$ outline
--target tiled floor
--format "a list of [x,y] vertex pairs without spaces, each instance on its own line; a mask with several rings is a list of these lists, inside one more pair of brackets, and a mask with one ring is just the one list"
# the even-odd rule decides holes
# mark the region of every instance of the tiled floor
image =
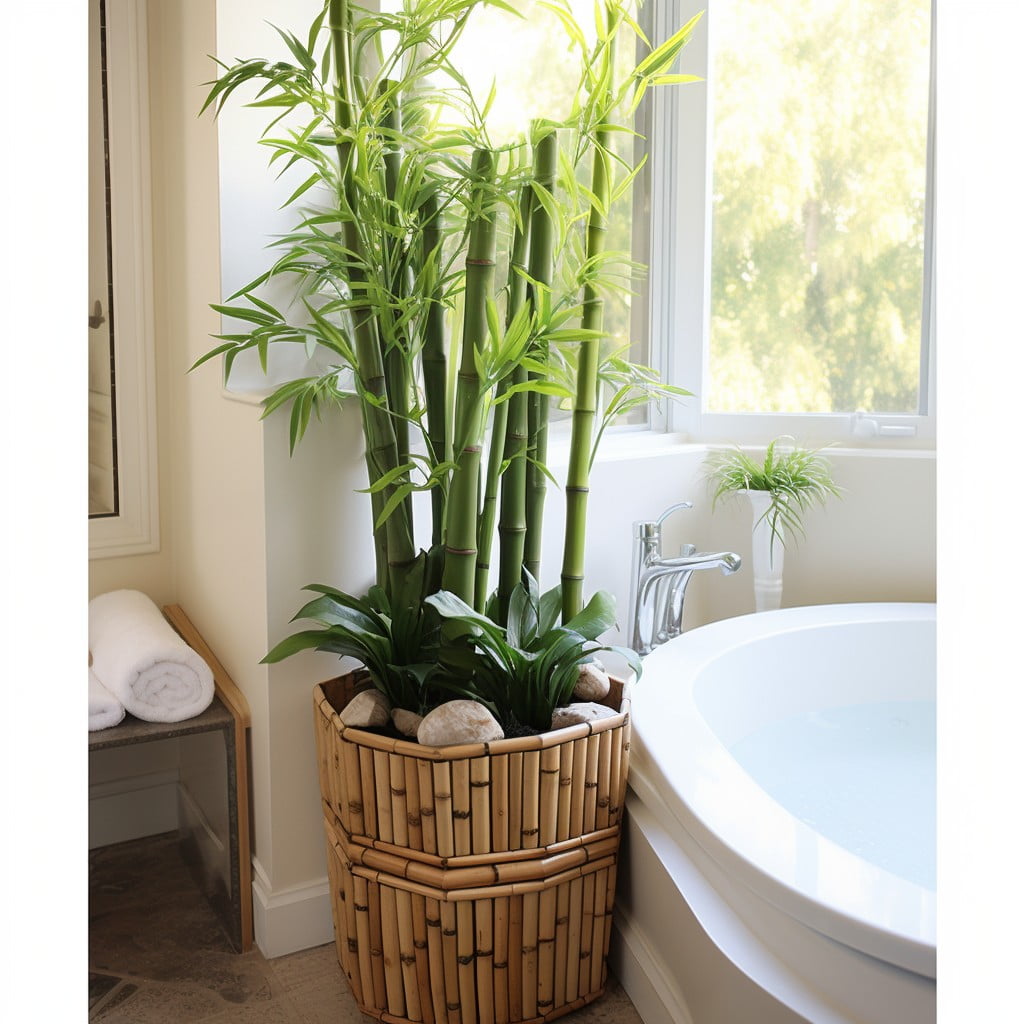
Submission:
[[[90,854],[89,921],[89,1020],[112,1024],[367,1024],[375,1019],[358,1012],[331,944],[268,961],[256,949],[244,955],[233,954],[219,923],[192,880],[178,852],[176,838],[167,834],[94,850]],[[614,979],[610,979],[604,998],[562,1019],[568,1024],[643,1024],[628,998]]]

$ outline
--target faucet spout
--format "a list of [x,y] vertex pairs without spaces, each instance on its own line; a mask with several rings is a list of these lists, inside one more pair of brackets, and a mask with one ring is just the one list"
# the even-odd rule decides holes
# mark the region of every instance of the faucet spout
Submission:
[[692,553],[688,555],[672,558],[653,558],[648,561],[646,568],[647,572],[655,572],[662,574],[682,570],[697,570],[713,568],[720,568],[724,576],[737,572],[741,566],[741,557],[732,552],[719,552],[717,553]]

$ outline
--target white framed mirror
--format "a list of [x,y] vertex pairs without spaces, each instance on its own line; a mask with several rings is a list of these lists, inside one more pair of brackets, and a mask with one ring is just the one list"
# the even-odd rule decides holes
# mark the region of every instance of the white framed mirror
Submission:
[[159,548],[156,455],[155,341],[153,317],[151,203],[146,17],[144,0],[89,0],[89,236],[89,542],[91,558],[152,552]]

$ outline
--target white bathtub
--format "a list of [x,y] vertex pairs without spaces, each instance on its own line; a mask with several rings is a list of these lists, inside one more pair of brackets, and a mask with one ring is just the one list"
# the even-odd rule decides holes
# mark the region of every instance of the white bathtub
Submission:
[[935,1019],[935,606],[922,604],[858,604],[796,608],[734,618],[693,630],[650,654],[634,693],[630,787],[614,966],[647,1024],[771,1024],[804,1020],[822,1024],[917,1024]]

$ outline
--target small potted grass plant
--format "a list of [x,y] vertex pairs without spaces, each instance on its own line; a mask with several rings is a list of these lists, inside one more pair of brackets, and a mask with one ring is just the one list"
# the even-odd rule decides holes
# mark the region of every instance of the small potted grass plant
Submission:
[[783,563],[786,538],[804,534],[803,515],[808,508],[840,493],[832,478],[830,463],[821,450],[798,447],[792,437],[780,437],[767,444],[763,459],[759,461],[738,447],[710,452],[705,461],[705,470],[712,492],[712,507],[729,494],[743,494],[750,501],[753,516],[752,555],[756,611],[776,609],[781,605]]
[[[339,958],[363,1012],[393,1020],[445,1019],[458,1006],[462,1021],[547,1019],[590,1001],[603,991],[619,827],[628,763],[628,685],[605,679],[591,718],[553,732],[553,711],[570,700],[615,616],[611,595],[583,591],[590,467],[605,427],[638,404],[681,394],[612,343],[602,323],[606,295],[625,288],[637,267],[605,244],[609,216],[627,201],[638,167],[615,141],[633,138],[628,122],[647,89],[689,80],[670,69],[694,29],[696,17],[656,48],[647,44],[630,0],[598,0],[590,31],[577,23],[569,0],[536,0],[565,32],[564,73],[577,83],[568,115],[535,119],[523,139],[498,145],[488,136],[487,115],[494,99],[475,97],[455,63],[458,41],[475,9],[487,6],[521,18],[518,5],[500,0],[408,0],[394,13],[367,11],[346,0],[329,0],[302,36],[279,29],[290,60],[246,59],[223,65],[206,101],[216,112],[240,90],[270,117],[262,142],[276,167],[305,169],[287,204],[296,217],[268,270],[217,307],[231,325],[201,362],[221,356],[227,374],[241,352],[256,351],[265,369],[271,346],[302,346],[328,367],[278,386],[264,402],[264,413],[289,412],[293,447],[321,406],[355,400],[361,409],[377,580],[361,595],[318,582],[297,617],[312,624],[283,639],[266,657],[272,662],[309,648],[358,658],[364,670],[315,687],[317,739]],[[549,408],[553,400],[572,408],[561,584],[541,594],[539,587]],[[474,739],[423,739],[434,710],[467,703],[492,719]],[[375,694],[412,721],[405,739],[385,721],[349,717],[351,697]],[[270,279],[291,281],[302,316],[282,312],[260,291]],[[430,494],[430,522],[417,529],[412,498],[418,491]],[[615,55],[646,51],[625,73]]]

